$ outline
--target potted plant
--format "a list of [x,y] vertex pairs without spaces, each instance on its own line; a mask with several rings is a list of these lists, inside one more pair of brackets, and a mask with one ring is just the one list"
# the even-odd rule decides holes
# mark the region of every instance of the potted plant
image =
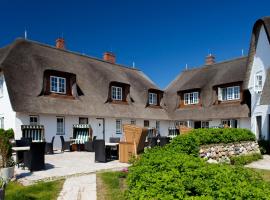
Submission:
[[0,180],[0,200],[4,200],[5,194],[5,189],[6,183],[1,177]]
[[15,163],[12,158],[12,151],[10,141],[9,142],[10,138],[5,132],[1,134],[0,135],[0,154],[1,158],[0,163],[1,171],[1,176],[3,179],[7,181],[11,179],[14,175],[14,169]]

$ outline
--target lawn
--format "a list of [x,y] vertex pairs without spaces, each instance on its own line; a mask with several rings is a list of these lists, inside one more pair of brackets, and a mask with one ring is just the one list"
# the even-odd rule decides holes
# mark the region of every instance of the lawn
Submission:
[[252,169],[255,171],[260,173],[262,177],[265,181],[270,182],[270,170],[256,169]]
[[125,200],[125,196],[124,193],[127,186],[126,185],[126,174],[122,172],[105,172],[101,173],[97,173],[97,199],[100,200],[116,200],[114,199],[121,200]]
[[64,181],[65,180],[60,180],[56,181],[46,182],[42,182],[29,186],[24,186],[16,182],[10,182],[7,187],[5,196],[6,200],[33,200],[37,199],[42,200],[53,200],[57,199],[58,195],[60,192],[62,188]]

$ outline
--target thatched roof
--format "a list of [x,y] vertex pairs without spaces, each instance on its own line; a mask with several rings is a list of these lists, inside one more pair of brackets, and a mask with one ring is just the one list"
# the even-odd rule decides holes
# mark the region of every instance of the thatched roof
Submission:
[[[206,65],[200,68],[183,71],[167,88],[165,91],[166,95],[165,99],[167,107],[167,110],[171,118],[175,120],[200,120],[223,119],[234,118],[249,117],[249,107],[245,104],[232,104],[214,105],[216,98],[216,94],[212,87],[228,83],[243,82],[244,80],[246,69],[246,64],[247,58],[245,57],[235,59],[210,65]],[[193,89],[200,89],[201,93],[202,106],[198,108],[178,108],[179,104],[179,95],[176,93],[180,91],[190,90]]]
[[[270,16],[266,16],[268,17],[264,17],[256,21],[253,27],[252,32],[250,43],[248,59],[247,66],[247,72],[245,78],[245,90],[246,88],[247,90],[249,81],[253,63],[254,57],[256,53],[256,48],[261,27],[264,27],[268,38],[269,44],[270,42]],[[270,90],[269,88],[268,90]],[[269,92],[270,94],[270,91]]]
[[[27,40],[21,39],[17,39],[14,43],[0,51],[0,68],[4,73],[13,110],[17,112],[38,113],[60,115],[74,115],[104,117],[135,118],[154,119],[168,119],[168,115],[164,109],[150,108],[146,107],[149,89],[159,89],[142,71],[135,69],[126,67],[116,64],[112,64],[101,60],[65,50],[57,49],[53,47]],[[77,83],[84,95],[78,97],[74,99],[53,98],[46,96],[40,96],[43,85],[43,77],[44,71],[50,69],[76,74]],[[122,82],[130,85],[130,95],[128,98],[128,105],[122,105],[107,103],[109,84],[113,81]]]

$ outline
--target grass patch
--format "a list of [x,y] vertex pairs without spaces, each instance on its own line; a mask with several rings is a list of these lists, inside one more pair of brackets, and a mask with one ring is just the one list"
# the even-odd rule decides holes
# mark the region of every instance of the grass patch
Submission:
[[126,174],[122,172],[104,172],[102,173],[97,173],[97,199],[102,200],[116,200],[114,199],[121,200],[125,200],[125,191],[127,187],[126,180]]
[[252,168],[253,170],[261,174],[262,178],[266,181],[270,183],[270,170],[258,169]]
[[64,180],[58,180],[56,181],[46,182],[42,182],[32,185],[28,186],[24,186],[17,182],[10,182],[6,188],[5,197],[6,200],[33,200],[37,199],[42,200],[56,200],[63,186]]
[[258,160],[262,159],[264,157],[259,153],[252,153],[254,154],[250,154],[238,156],[234,156],[230,158],[232,166],[233,165],[245,165]]

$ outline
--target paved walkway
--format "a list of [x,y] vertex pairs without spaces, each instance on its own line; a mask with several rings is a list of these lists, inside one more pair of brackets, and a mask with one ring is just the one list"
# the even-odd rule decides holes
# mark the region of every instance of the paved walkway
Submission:
[[263,159],[253,162],[245,166],[247,167],[261,169],[270,170],[270,155],[263,155]]
[[53,155],[46,155],[45,157],[46,169],[42,171],[39,171],[31,173],[27,170],[23,170],[20,168],[15,168],[15,174],[18,181],[24,185],[29,185],[42,180],[53,180],[77,176],[93,174],[98,171],[107,170],[113,170],[122,169],[129,166],[129,165],[125,163],[121,163],[118,161],[113,161],[105,163],[96,163],[94,160],[94,153],[90,152],[66,152],[62,153],[56,153]]
[[92,175],[87,175],[83,176],[68,178],[65,182],[63,186],[63,188],[57,200],[96,200],[96,174],[90,174]]

